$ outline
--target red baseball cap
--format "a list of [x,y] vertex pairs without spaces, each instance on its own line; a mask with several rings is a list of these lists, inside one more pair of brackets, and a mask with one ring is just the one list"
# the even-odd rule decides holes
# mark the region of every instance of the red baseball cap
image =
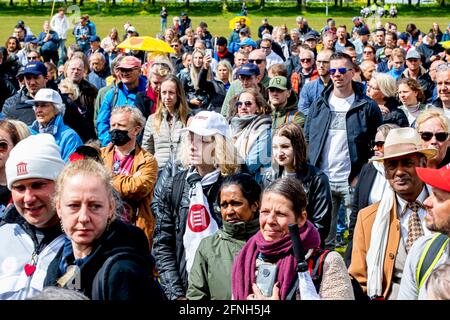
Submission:
[[427,184],[435,188],[437,188],[450,193],[450,163],[440,169],[436,169],[417,167],[416,171],[420,179]]
[[141,61],[137,58],[133,56],[125,56],[121,61],[118,66],[118,68],[130,69],[139,68],[141,67]]

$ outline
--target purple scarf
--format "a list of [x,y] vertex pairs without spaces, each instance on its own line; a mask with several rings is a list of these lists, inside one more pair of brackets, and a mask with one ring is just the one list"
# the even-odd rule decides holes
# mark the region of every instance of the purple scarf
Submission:
[[[250,238],[240,252],[233,265],[232,276],[232,292],[234,300],[246,300],[248,295],[253,292],[252,288],[252,284],[256,282],[256,260],[259,253],[271,259],[277,260],[278,273],[277,280],[280,284],[280,288],[281,300],[285,300],[292,286],[294,280],[297,275],[296,269],[297,263],[292,251],[292,243],[289,234],[278,240],[273,242],[267,242],[263,237],[261,231],[259,231],[251,238]],[[300,238],[305,251],[320,247],[320,237],[318,231],[308,219],[304,226],[300,228]]]

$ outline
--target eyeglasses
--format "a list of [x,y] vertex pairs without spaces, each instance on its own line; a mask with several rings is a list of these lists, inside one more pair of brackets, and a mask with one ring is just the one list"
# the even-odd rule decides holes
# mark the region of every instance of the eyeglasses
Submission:
[[312,59],[310,58],[304,58],[299,60],[302,62],[311,62]]
[[333,75],[338,71],[339,71],[339,73],[343,75],[347,73],[347,71],[354,70],[351,68],[347,68],[344,67],[340,68],[333,68],[329,69],[329,73]]
[[7,142],[3,141],[4,142],[0,142],[0,152],[6,152],[8,150],[9,146],[9,144]]
[[372,140],[370,143],[370,148],[373,149],[376,147],[378,148],[382,148],[384,145],[385,141],[376,141]]
[[370,85],[367,85],[367,89],[379,91],[381,89],[377,88],[376,88]]
[[438,132],[436,133],[424,131],[425,132],[420,132],[421,138],[423,141],[427,142],[431,140],[433,136],[435,136],[437,141],[439,142],[443,142],[447,140],[449,134],[446,132]]
[[37,56],[27,56],[27,59],[30,60],[37,60],[40,58]]
[[124,73],[128,73],[138,69],[139,68],[130,68],[132,69],[124,68],[118,68],[119,72]]
[[267,60],[264,59],[249,59],[248,62],[251,63],[261,64],[263,62]]
[[241,102],[243,101],[237,101],[235,104],[236,108],[241,108],[244,104],[246,107],[250,107],[253,103],[252,101],[247,101]]

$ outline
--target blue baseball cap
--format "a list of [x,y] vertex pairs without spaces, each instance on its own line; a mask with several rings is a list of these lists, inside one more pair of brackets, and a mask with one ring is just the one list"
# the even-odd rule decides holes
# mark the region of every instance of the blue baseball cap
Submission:
[[256,48],[256,42],[250,38],[246,38],[241,42],[237,44],[241,47],[244,46],[249,46],[249,45],[253,47],[254,48]]
[[247,76],[251,76],[255,75],[256,76],[260,75],[260,71],[258,66],[256,64],[252,63],[247,63],[245,64],[244,64],[237,70],[236,75],[238,76],[242,75]]
[[101,40],[99,36],[95,35],[91,36],[90,37],[90,42],[96,42],[96,41],[100,42]]
[[26,65],[23,71],[23,75],[26,76],[27,74],[36,75],[36,76],[41,75],[46,76],[47,74],[47,69],[43,62],[36,61],[38,62],[31,62]]
[[28,35],[24,38],[24,42],[27,43],[32,43],[37,44],[38,42],[37,38],[33,35]]

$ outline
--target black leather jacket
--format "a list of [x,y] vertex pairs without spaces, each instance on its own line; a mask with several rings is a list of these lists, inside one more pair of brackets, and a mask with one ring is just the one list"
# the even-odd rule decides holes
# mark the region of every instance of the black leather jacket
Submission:
[[[190,201],[189,196],[189,191],[190,187],[186,180],[187,168],[177,173],[174,177],[168,178],[164,186],[163,192],[160,196],[160,199],[156,213],[156,225],[153,238],[153,253],[155,257],[157,269],[160,277],[160,282],[166,295],[169,300],[174,300],[180,297],[185,297],[188,285],[188,274],[186,268],[185,252],[183,242],[183,237],[185,232]],[[217,195],[223,178],[219,176],[218,181],[204,189],[204,193],[208,200],[212,215],[218,224],[219,228],[223,225],[219,206],[217,203]],[[178,205],[173,203],[174,196],[171,195],[175,184],[183,183],[181,200]]]
[[[327,237],[330,229],[332,208],[332,201],[330,188],[328,178],[324,173],[317,168],[309,164],[304,164],[300,172],[298,172],[296,176],[302,183],[307,196],[308,203],[306,209],[308,218],[316,227],[320,233],[321,241],[322,248]],[[271,182],[281,177],[282,175],[282,170],[276,170],[272,168],[266,172],[263,178],[263,188],[267,187]]]

